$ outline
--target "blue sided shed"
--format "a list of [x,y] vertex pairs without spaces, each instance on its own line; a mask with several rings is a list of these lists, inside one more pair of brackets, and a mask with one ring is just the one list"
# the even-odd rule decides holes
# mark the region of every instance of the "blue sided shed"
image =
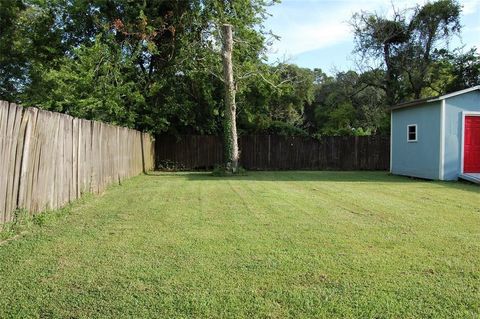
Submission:
[[462,178],[480,183],[480,85],[471,88],[436,97],[399,104],[391,108],[391,152],[390,171],[394,174],[437,180],[455,180]]

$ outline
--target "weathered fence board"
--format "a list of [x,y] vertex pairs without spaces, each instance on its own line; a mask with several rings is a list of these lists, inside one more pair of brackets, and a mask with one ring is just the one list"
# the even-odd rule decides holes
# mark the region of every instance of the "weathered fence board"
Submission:
[[[389,166],[389,137],[381,136],[375,136],[357,137],[353,136],[341,137],[326,137],[319,139],[300,137],[289,137],[269,135],[253,135],[249,136],[241,136],[239,140],[240,154],[240,162],[243,167],[253,170],[386,170]],[[223,162],[223,146],[221,137],[213,136],[201,136],[189,135],[180,137],[166,136],[157,136],[155,146],[156,166],[161,169],[171,165],[177,169],[199,169],[210,168]]]
[[68,115],[30,108],[24,108],[0,100],[0,224],[14,219],[13,212],[19,208],[25,209],[32,214],[48,209],[58,208],[88,192],[101,192],[110,184],[154,168],[154,144],[151,135],[133,130],[97,122],[74,118]]

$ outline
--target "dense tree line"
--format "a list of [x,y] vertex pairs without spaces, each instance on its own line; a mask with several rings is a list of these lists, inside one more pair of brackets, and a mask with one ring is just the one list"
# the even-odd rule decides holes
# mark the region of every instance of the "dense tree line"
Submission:
[[452,0],[440,0],[400,12],[396,11],[391,18],[363,11],[354,15],[351,22],[356,41],[357,71],[339,72],[331,77],[318,69],[312,70],[285,63],[271,65],[266,63],[266,46],[276,37],[263,27],[270,0],[213,0],[139,1],[117,0],[0,0],[0,99],[18,102],[89,119],[94,119],[158,133],[185,134],[221,134],[224,92],[221,77],[221,68],[219,24],[230,23],[234,28],[234,67],[237,95],[237,123],[240,133],[276,133],[290,135],[363,135],[389,132],[388,106],[406,100],[440,94],[480,84],[480,57],[475,49],[449,49],[444,43],[454,35],[460,34],[460,4]]

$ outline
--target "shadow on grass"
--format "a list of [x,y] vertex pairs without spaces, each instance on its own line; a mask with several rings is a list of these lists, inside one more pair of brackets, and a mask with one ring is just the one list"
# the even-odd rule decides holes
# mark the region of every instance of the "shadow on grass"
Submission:
[[176,172],[155,171],[147,173],[147,176],[160,178],[163,177],[177,177],[186,178],[192,181],[224,181],[222,180],[242,181],[293,182],[332,182],[339,183],[346,182],[350,183],[354,182],[367,183],[422,183],[454,189],[471,191],[479,194],[480,190],[478,186],[464,181],[454,182],[450,182],[434,181],[404,176],[392,175],[388,172],[384,171],[247,171],[246,175],[234,176],[236,175],[219,177],[213,175],[208,171],[186,171]]
[[246,175],[214,176],[208,171],[194,171],[170,172],[154,171],[147,174],[148,176],[157,177],[183,177],[193,181],[210,180],[236,180],[259,181],[293,181],[306,182],[310,181],[339,182],[379,182],[406,183],[416,180],[414,179],[390,175],[388,172],[382,171],[247,171]]

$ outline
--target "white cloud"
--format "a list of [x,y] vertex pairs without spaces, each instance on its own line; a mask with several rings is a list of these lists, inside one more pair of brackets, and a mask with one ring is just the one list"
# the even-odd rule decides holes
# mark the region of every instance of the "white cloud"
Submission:
[[478,0],[466,0],[462,1],[463,8],[462,12],[464,15],[468,15],[476,13],[478,13],[478,9],[480,8],[480,1]]
[[345,23],[330,21],[324,21],[322,22],[312,23],[301,25],[297,25],[289,27],[279,33],[281,40],[274,45],[273,49],[276,53],[281,54],[286,53],[294,55],[320,48],[329,46],[349,38],[351,35],[348,25]]
[[[310,51],[328,47],[333,45],[347,41],[352,41],[353,37],[351,28],[348,23],[353,14],[362,10],[369,11],[376,11],[383,14],[387,14],[392,13],[392,3],[388,0],[344,0],[340,1],[322,0],[284,0],[282,3],[272,7],[270,11],[273,16],[267,20],[267,28],[271,28],[273,32],[281,37],[280,41],[275,42],[270,51],[272,56],[293,56]],[[426,1],[416,0],[397,0],[394,4],[397,9],[411,8],[417,4],[422,4]]]

